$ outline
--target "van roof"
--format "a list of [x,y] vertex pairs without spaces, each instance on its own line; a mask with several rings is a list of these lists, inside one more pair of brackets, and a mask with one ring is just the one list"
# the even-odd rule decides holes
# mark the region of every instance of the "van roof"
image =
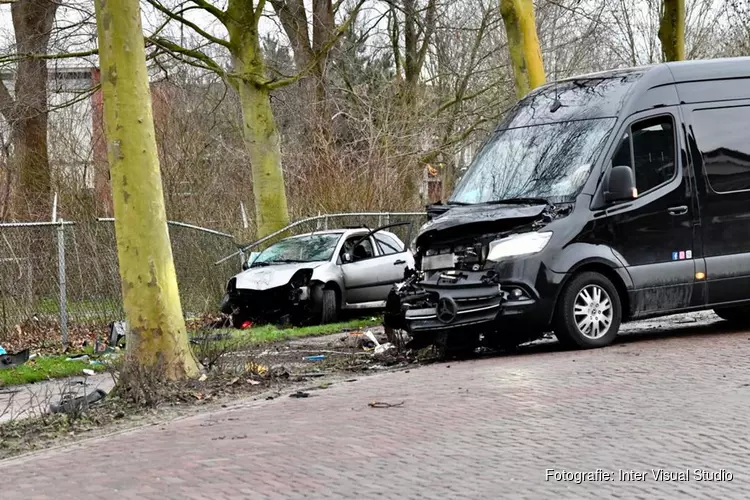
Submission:
[[618,78],[629,75],[664,74],[664,83],[681,83],[691,81],[750,77],[750,57],[735,57],[727,58],[692,60],[671,62],[609,70],[579,75],[559,80],[558,83],[585,80]]
[[[657,107],[676,105],[681,102],[674,84],[726,79],[750,78],[750,57],[729,58],[662,63],[646,66],[623,68],[581,75],[550,82],[532,91],[507,113],[497,130],[542,124],[584,119],[614,118]],[[750,85],[740,84],[732,95],[740,95],[744,98],[750,98]],[[682,101],[691,102],[694,97],[686,95]],[[705,92],[701,90],[698,94],[705,98]]]

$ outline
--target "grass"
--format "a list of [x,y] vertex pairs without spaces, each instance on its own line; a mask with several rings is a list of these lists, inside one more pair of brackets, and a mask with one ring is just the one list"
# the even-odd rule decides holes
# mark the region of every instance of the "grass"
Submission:
[[382,324],[382,320],[379,316],[375,318],[359,319],[344,322],[293,328],[278,328],[273,325],[264,325],[243,330],[237,330],[233,329],[225,330],[216,330],[216,333],[230,333],[235,340],[244,344],[257,344],[277,342],[297,338],[327,335],[341,332],[347,329],[359,329],[376,326]]
[[[326,335],[341,332],[347,329],[360,329],[379,325],[383,322],[381,318],[356,319],[344,322],[295,328],[278,328],[272,325],[265,325],[243,330],[216,330],[210,333],[230,333],[237,344],[252,345],[277,342],[297,338]],[[104,371],[105,367],[101,365],[92,365],[85,361],[66,361],[68,356],[37,357],[16,368],[4,369],[0,370],[0,386],[16,385],[32,383],[53,379],[81,375],[83,369],[91,369],[98,372]],[[90,354],[94,351],[90,348],[85,353]]]
[[66,361],[67,356],[56,356],[52,357],[38,357],[30,360],[18,367],[5,369],[0,370],[0,386],[17,385],[44,381],[49,379],[69,377],[82,374],[82,369],[91,369],[95,371],[103,371],[105,366],[99,365],[92,365],[85,361]]

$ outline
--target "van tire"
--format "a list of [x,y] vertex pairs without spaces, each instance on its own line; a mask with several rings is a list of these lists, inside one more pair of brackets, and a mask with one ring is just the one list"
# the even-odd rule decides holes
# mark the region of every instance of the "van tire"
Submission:
[[320,324],[334,323],[337,319],[338,315],[338,309],[337,296],[335,290],[331,289],[323,289],[321,297],[320,314]]
[[[605,276],[596,272],[584,272],[574,276],[565,284],[557,305],[554,324],[556,337],[562,345],[569,348],[584,349],[603,347],[613,343],[618,333],[622,317],[621,299],[614,284]],[[593,306],[597,327],[607,329],[596,333],[592,327],[588,327],[586,321],[590,318],[587,314],[589,303]],[[599,309],[603,304],[605,309]]]
[[750,324],[750,306],[746,305],[741,306],[737,306],[718,308],[714,309],[714,312],[721,318],[735,325],[745,325]]

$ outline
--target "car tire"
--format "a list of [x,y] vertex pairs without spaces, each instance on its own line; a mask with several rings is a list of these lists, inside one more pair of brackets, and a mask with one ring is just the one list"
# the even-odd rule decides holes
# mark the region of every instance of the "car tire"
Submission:
[[329,289],[324,289],[321,296],[320,321],[321,324],[332,323],[336,321],[338,317],[338,307],[337,298],[335,290]]
[[735,325],[745,325],[750,324],[750,306],[744,305],[743,306],[723,307],[714,309],[714,312],[721,318]]
[[573,277],[564,287],[557,305],[555,317],[555,334],[562,345],[570,348],[585,349],[603,347],[613,343],[618,333],[622,317],[621,301],[615,285],[605,276],[596,272],[584,272]]

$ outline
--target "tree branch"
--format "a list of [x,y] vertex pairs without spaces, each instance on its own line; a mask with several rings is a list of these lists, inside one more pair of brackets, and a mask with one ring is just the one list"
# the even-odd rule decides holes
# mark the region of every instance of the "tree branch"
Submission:
[[225,24],[226,18],[226,12],[223,11],[205,0],[189,0],[194,4],[213,15],[213,16],[223,24]]
[[179,14],[172,11],[163,5],[157,0],[146,0],[149,4],[172,19],[190,28],[210,42],[229,48],[230,44],[225,40],[214,36],[204,30],[191,21],[189,21]]
[[[147,41],[163,50],[172,54],[178,54],[182,56],[186,56],[194,60],[203,63],[199,65],[193,64],[194,66],[212,71],[223,77],[229,76],[225,70],[208,55],[196,49],[189,49],[181,46],[169,40],[163,38],[147,37]],[[192,62],[179,58],[189,64]]]
[[273,90],[295,83],[312,71],[318,63],[331,49],[341,38],[351,25],[366,0],[359,0],[357,4],[352,10],[348,18],[338,27],[329,41],[322,47],[320,51],[316,53],[306,67],[304,68],[295,75],[286,78],[275,80],[265,84],[265,87],[269,90]]

